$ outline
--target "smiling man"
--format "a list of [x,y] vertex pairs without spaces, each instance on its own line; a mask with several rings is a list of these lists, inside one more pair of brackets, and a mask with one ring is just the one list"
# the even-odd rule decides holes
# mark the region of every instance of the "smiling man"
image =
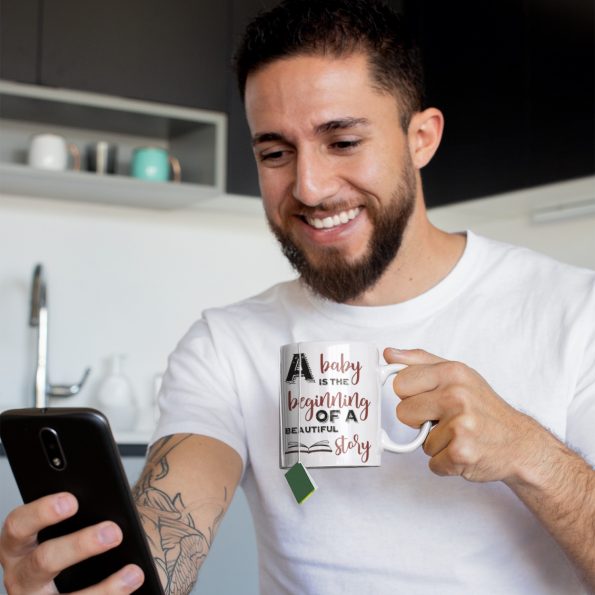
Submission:
[[[383,305],[416,295],[442,278],[459,258],[464,246],[464,237],[444,233],[429,224],[425,212],[419,170],[429,162],[438,146],[442,130],[442,114],[434,108],[408,114],[406,102],[398,101],[394,91],[380,89],[373,79],[367,54],[362,51],[337,54],[330,49],[329,54],[319,53],[286,57],[266,65],[251,74],[245,88],[246,110],[259,170],[260,185],[268,220],[286,255],[308,285],[322,296],[338,302]],[[410,249],[423,238],[433,252]],[[434,266],[430,272],[427,259],[430,255]]]
[[[207,310],[172,353],[160,397],[161,419],[135,496],[167,594],[188,593],[236,487],[241,484],[251,505],[258,540],[261,592],[265,595],[518,594],[585,594],[595,587],[595,273],[561,264],[530,251],[466,233],[448,234],[431,225],[426,214],[420,173],[438,149],[444,122],[439,110],[424,105],[419,58],[399,18],[374,0],[287,0],[249,25],[237,57],[238,79],[245,102],[267,220],[299,277],[232,306]],[[407,455],[385,457],[380,468],[312,469],[319,490],[301,507],[295,503],[279,467],[279,346],[309,340],[368,341],[383,349],[387,361],[408,365],[393,382],[400,399],[385,395],[383,424],[396,439],[429,419],[436,422],[422,449]],[[19,507],[7,519],[0,540],[0,557],[11,594],[53,593],[52,579],[60,569],[119,543],[117,527],[106,542],[103,525],[37,547],[36,531],[77,511],[73,496],[60,495]],[[130,593],[142,578],[129,566],[102,583],[93,593]]]

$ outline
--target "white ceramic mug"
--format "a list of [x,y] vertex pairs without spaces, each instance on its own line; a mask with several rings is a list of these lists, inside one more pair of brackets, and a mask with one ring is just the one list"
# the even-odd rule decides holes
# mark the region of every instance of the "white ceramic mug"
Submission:
[[34,168],[56,171],[63,171],[68,169],[68,156],[71,155],[73,160],[73,169],[80,170],[80,151],[76,145],[67,142],[65,138],[56,134],[45,133],[33,136],[30,143],[28,158],[28,164]]
[[292,343],[281,347],[280,435],[280,466],[287,469],[299,461],[306,467],[341,467],[380,466],[382,450],[398,453],[411,452],[423,444],[432,426],[432,421],[425,421],[417,435],[411,442],[399,444],[392,441],[381,427],[381,389],[387,379],[405,368],[403,364],[381,364],[378,350],[374,344],[361,342],[325,342]]

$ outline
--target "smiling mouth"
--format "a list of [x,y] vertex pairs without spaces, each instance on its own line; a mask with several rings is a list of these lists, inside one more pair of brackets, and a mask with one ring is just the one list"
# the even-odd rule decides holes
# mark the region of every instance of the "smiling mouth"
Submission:
[[349,210],[342,211],[332,216],[327,216],[322,218],[306,216],[304,218],[308,224],[316,229],[331,229],[347,223],[355,218],[361,212],[361,207],[357,207]]

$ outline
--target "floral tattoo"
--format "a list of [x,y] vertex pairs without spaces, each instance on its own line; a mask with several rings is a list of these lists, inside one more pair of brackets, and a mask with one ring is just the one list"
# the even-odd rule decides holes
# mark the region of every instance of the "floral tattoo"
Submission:
[[154,444],[149,453],[145,469],[134,488],[133,493],[142,522],[154,557],[154,561],[163,584],[166,595],[181,595],[189,593],[196,580],[198,571],[209,551],[215,534],[227,505],[227,491],[225,487],[221,502],[210,501],[192,508],[192,515],[184,503],[180,491],[172,496],[156,485],[161,480],[165,479],[169,473],[168,454],[192,435],[188,434],[165,437]]

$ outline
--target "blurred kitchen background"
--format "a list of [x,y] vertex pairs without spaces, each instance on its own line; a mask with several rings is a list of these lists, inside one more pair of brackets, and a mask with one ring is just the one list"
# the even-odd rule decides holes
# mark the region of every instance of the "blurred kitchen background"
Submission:
[[[247,127],[229,63],[233,46],[247,19],[272,0],[105,0],[93,3],[70,0],[0,0],[0,409],[33,405],[36,330],[28,326],[32,275],[36,263],[42,263],[47,287],[49,382],[60,384],[77,383],[88,366],[92,373],[76,396],[51,400],[51,404],[98,406],[98,391],[113,355],[123,355],[122,371],[129,381],[137,413],[134,425],[116,432],[131,480],[136,479],[154,418],[154,394],[172,348],[204,308],[230,303],[293,276],[264,223]],[[390,2],[414,21],[423,46],[428,80],[428,102],[444,110],[447,125],[441,150],[423,174],[431,220],[449,230],[471,229],[487,236],[532,247],[566,262],[595,269],[595,222],[594,9],[592,0],[505,0],[496,3],[395,0]],[[256,554],[251,519],[240,489],[224,522],[195,593],[257,593]],[[42,171],[26,165],[32,136],[41,133],[58,134],[81,149],[83,171]],[[158,146],[180,160],[183,182],[150,182],[130,176],[135,147]],[[114,173],[91,172],[86,148],[101,141],[118,147]],[[19,499],[4,457],[0,459],[0,521]]]

